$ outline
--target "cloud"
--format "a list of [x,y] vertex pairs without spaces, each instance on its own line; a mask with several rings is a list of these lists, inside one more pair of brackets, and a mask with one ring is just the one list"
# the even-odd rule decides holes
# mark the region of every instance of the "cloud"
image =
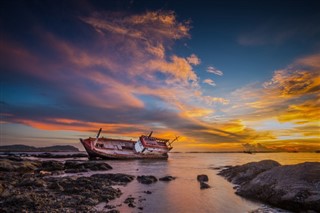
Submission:
[[212,66],[210,66],[207,68],[207,72],[215,74],[221,76],[223,75],[223,72],[219,70]]
[[203,80],[203,84],[204,83],[208,84],[214,87],[215,86],[216,86],[215,82],[211,79],[207,79]]
[[[274,146],[274,150],[292,150],[292,147],[299,141],[312,141],[319,140],[319,133],[317,133],[316,128],[320,128],[318,119],[320,115],[320,104],[319,100],[320,84],[319,70],[320,60],[319,54],[315,54],[301,58],[299,58],[287,67],[283,69],[275,71],[271,79],[261,84],[255,83],[242,88],[235,91],[230,99],[230,107],[225,109],[226,116],[245,120],[247,124],[252,123],[252,128],[261,129],[272,128],[272,132],[275,138],[271,140],[265,140],[261,143],[269,147]],[[297,150],[309,150],[308,146],[314,148],[313,144],[297,145]],[[265,121],[273,121],[267,125]]]
[[203,98],[207,104],[212,105],[214,103],[220,103],[224,105],[225,105],[229,104],[229,100],[224,98],[219,97],[205,96]]
[[[44,130],[61,130],[76,131],[85,134],[95,131],[101,127],[111,134],[121,135],[134,138],[152,129],[160,136],[167,137],[181,136],[181,147],[195,148],[200,147],[210,149],[225,147],[231,149],[249,141],[262,143],[267,141],[276,146],[275,142],[280,133],[256,129],[252,126],[247,126],[247,120],[273,116],[281,122],[294,122],[294,130],[308,137],[311,142],[314,137],[312,130],[316,125],[310,118],[316,116],[317,104],[312,103],[319,88],[319,79],[314,73],[318,68],[318,56],[312,56],[300,59],[287,68],[275,72],[273,78],[262,85],[253,85],[237,90],[231,97],[220,97],[209,95],[202,90],[199,76],[193,67],[201,62],[195,54],[185,57],[179,56],[172,51],[174,43],[178,40],[189,39],[189,21],[179,21],[173,11],[154,11],[135,13],[121,12],[113,13],[101,12],[88,12],[85,16],[69,17],[79,35],[75,37],[58,33],[41,25],[26,32],[22,30],[21,37],[32,36],[33,42],[27,40],[18,40],[13,36],[1,36],[4,42],[0,49],[1,65],[5,81],[4,88],[3,126],[14,129],[14,125],[21,124]],[[22,140],[23,134],[10,135],[6,133],[5,137],[12,142],[18,137]],[[207,71],[222,76],[223,72],[209,66]],[[210,78],[206,83],[215,83]],[[284,133],[291,134],[291,129]]]
[[195,54],[191,54],[188,58],[187,56],[187,60],[190,64],[194,65],[198,65],[202,62],[201,61]]
[[[7,76],[11,85],[17,85],[18,93],[36,98],[29,98],[27,104],[23,98],[19,101],[15,98],[4,98],[8,102],[4,112],[6,114],[5,125],[22,124],[43,130],[63,130],[87,132],[93,132],[102,127],[112,134],[117,134],[136,137],[140,134],[151,129],[155,130],[159,135],[168,136],[182,135],[185,143],[192,141],[204,141],[229,143],[240,140],[234,133],[208,125],[203,118],[215,113],[214,106],[227,104],[228,100],[221,97],[203,95],[197,73],[193,70],[193,66],[200,64],[200,60],[194,53],[186,58],[170,53],[174,41],[178,39],[189,38],[189,29],[188,22],[179,22],[173,12],[159,11],[136,14],[122,13],[115,14],[97,13],[80,18],[81,27],[90,39],[84,39],[81,44],[40,27],[31,32],[38,41],[31,49],[28,43],[14,41],[10,38],[4,38],[6,45],[1,50],[1,56],[5,56],[7,60],[1,62],[4,67],[9,70],[14,70],[17,76],[28,76],[28,81],[22,81],[28,91],[22,93],[21,80]],[[41,93],[45,94],[47,102],[40,101]]]
[[[233,104],[237,102],[242,105],[237,106],[246,109],[251,112],[247,116],[251,114],[259,115],[261,118],[281,115],[281,114],[289,111],[296,107],[300,106],[304,113],[300,112],[301,114],[305,114],[307,110],[312,110],[318,107],[309,103],[315,103],[318,97],[317,95],[320,90],[319,64],[320,58],[318,54],[309,56],[297,60],[287,67],[287,68],[275,71],[270,81],[267,81],[261,84],[252,84],[237,90],[233,94]],[[319,58],[319,61],[315,60]]]

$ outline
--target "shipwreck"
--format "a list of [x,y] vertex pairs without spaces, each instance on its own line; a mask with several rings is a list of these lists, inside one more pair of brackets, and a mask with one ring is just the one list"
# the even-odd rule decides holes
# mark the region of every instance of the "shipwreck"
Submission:
[[101,127],[95,139],[94,138],[80,139],[80,141],[84,147],[87,152],[90,159],[102,158],[103,159],[168,159],[168,152],[173,148],[172,143],[178,140],[178,137],[171,141],[169,139],[165,139],[152,136],[153,132],[148,135],[141,135],[137,141],[130,140],[116,139],[109,138],[99,137],[102,130]]

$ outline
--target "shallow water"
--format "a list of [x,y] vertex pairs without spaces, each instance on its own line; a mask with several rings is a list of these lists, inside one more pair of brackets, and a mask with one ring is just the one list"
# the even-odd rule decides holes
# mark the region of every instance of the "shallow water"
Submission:
[[[61,176],[89,176],[95,173],[119,173],[130,174],[135,176],[142,175],[153,175],[159,178],[168,175],[176,177],[176,179],[170,182],[164,182],[158,181],[157,183],[146,185],[139,183],[135,180],[130,183],[125,187],[119,186],[123,194],[120,198],[109,202],[108,205],[113,205],[121,212],[152,212],[156,213],[169,212],[177,213],[181,212],[185,213],[192,212],[231,213],[249,212],[262,207],[268,210],[264,212],[288,212],[271,207],[267,207],[263,204],[258,202],[254,202],[235,195],[234,185],[225,180],[223,177],[217,175],[218,171],[213,168],[231,165],[239,165],[250,162],[270,159],[278,161],[282,165],[302,163],[303,162],[320,162],[320,153],[259,153],[255,154],[233,153],[169,153],[169,160],[106,160],[105,162],[112,166],[113,170],[72,174],[68,173]],[[200,190],[200,186],[196,176],[200,174],[208,174],[210,189]],[[125,199],[130,196],[134,197],[136,208],[131,208],[123,203]],[[97,206],[97,210],[109,211],[104,207],[106,203],[102,203]],[[40,159],[32,157],[28,157],[29,159],[48,160],[56,160],[63,161],[68,159]],[[75,160],[86,160],[86,158],[78,158]],[[143,192],[148,191],[152,192],[150,195]],[[144,209],[137,209],[141,207]]]
[[[149,185],[140,184],[135,179],[125,187],[120,189],[125,193],[120,198],[108,204],[119,205],[130,195],[136,198],[136,207],[143,207],[142,211],[136,208],[130,208],[125,204],[116,208],[122,212],[213,212],[222,213],[249,212],[265,205],[247,200],[234,194],[234,185],[230,183],[220,176],[217,175],[218,170],[212,168],[229,165],[239,165],[244,163],[269,159],[275,160],[282,164],[294,164],[309,161],[320,161],[320,154],[312,153],[262,153],[252,155],[239,153],[171,153],[169,159],[156,161],[144,160],[120,161],[106,161],[114,168],[108,172],[117,173],[122,173],[136,175],[153,175],[159,178],[169,174],[178,178],[170,182],[159,182]],[[196,179],[198,174],[208,174],[210,189],[200,190],[200,186]],[[152,192],[152,194],[144,194],[147,190]]]

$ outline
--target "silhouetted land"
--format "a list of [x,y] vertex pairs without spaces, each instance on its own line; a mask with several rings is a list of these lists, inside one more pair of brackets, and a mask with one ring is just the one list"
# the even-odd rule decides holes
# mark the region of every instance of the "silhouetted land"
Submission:
[[38,147],[23,145],[9,145],[5,146],[0,146],[0,152],[78,152],[79,150],[79,149],[73,146],[69,145],[60,145],[44,147]]

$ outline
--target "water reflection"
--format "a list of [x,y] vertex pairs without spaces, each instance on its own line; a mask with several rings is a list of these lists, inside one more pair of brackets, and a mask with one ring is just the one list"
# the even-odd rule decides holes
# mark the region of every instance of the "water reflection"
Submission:
[[[268,159],[273,159],[282,164],[293,164],[308,161],[320,161],[320,155],[315,153],[267,153],[250,155],[239,153],[172,153],[168,160],[157,160],[109,161],[107,162],[115,168],[109,172],[118,172],[136,175],[153,175],[159,178],[169,174],[178,178],[170,182],[163,182],[159,181],[155,184],[147,185],[140,184],[136,180],[129,184],[127,187],[123,188],[124,194],[120,200],[124,200],[127,196],[132,195],[137,198],[137,207],[139,206],[143,207],[143,212],[227,212],[247,212],[261,207],[262,203],[256,203],[240,197],[234,194],[233,185],[228,182],[217,174],[217,170],[211,169],[214,167],[243,164],[248,162],[257,161]],[[198,174],[208,174],[210,189],[200,190],[200,186],[196,178]],[[137,208],[132,209],[124,205],[118,210],[125,212],[140,212]],[[148,195],[143,192],[148,190],[153,193]],[[145,198],[146,200],[138,202],[140,198]]]

